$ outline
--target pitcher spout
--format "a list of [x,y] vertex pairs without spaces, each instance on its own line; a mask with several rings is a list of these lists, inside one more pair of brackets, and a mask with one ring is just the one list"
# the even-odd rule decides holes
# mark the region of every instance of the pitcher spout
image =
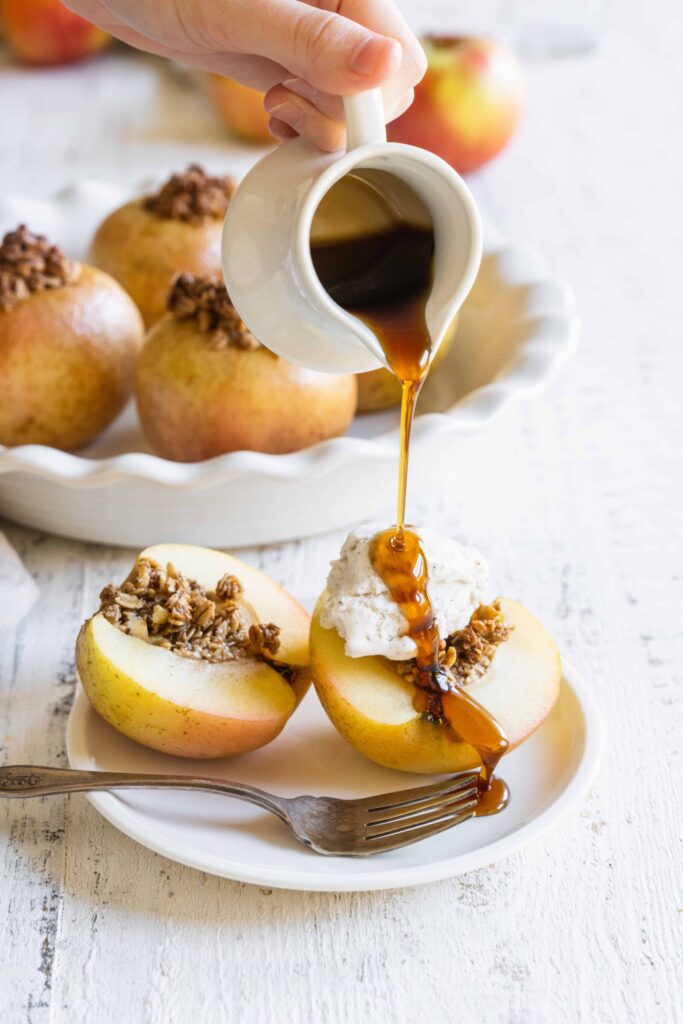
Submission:
[[475,203],[460,176],[435,155],[406,145],[367,140],[384,131],[377,96],[365,94],[347,101],[350,149],[344,154],[323,154],[301,138],[280,146],[249,171],[234,195],[226,219],[223,244],[224,272],[229,293],[244,322],[263,344],[292,362],[326,372],[357,373],[388,365],[386,353],[362,312],[373,304],[373,287],[379,304],[394,301],[422,286],[428,290],[424,312],[434,351],[438,348],[475,279],[481,256],[481,227]]

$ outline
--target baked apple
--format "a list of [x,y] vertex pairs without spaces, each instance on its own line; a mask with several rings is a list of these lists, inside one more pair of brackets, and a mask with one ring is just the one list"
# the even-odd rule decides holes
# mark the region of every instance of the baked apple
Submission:
[[266,745],[278,735],[309,687],[308,652],[309,616],[288,593],[267,575],[228,554],[200,547],[162,544],[143,550],[122,586],[109,585],[102,590],[100,610],[81,627],[76,646],[76,661],[81,682],[92,705],[105,721],[129,738],[164,753],[193,758],[218,758],[242,753]]
[[271,353],[252,336],[231,304],[223,283],[186,274],[178,276],[168,296],[168,313],[150,331],[138,364],[137,401],[141,424],[155,450],[165,458],[188,463],[243,449],[274,453],[292,452],[345,432],[355,413],[357,398],[356,379],[351,375],[333,376],[298,367]]
[[[366,757],[386,767],[417,773],[452,773],[478,764],[478,751],[457,736],[457,721],[449,723],[439,714],[425,713],[417,700],[409,662],[393,662],[381,656],[349,657],[337,630],[321,626],[321,615],[327,597],[323,595],[313,616],[311,627],[311,667],[317,693],[330,719],[342,736]],[[508,752],[523,742],[549,714],[557,699],[561,674],[560,656],[556,645],[541,623],[516,601],[502,599],[493,606],[485,606],[478,619],[491,624],[484,630],[472,630],[478,612],[468,626],[446,640],[443,656],[446,662],[455,656],[451,669],[460,662],[465,674],[455,675],[458,682],[503,729],[508,741]]]
[[158,192],[129,202],[109,215],[98,228],[90,246],[89,260],[119,281],[140,308],[147,329],[164,314],[169,287],[177,273],[221,275],[221,240],[223,220],[236,184],[228,177],[211,177],[198,165],[191,165],[186,172],[173,175]]
[[0,443],[5,445],[44,444],[71,451],[85,445],[110,424],[124,406],[133,389],[137,356],[143,341],[144,331],[140,314],[129,296],[110,276],[95,268],[69,261],[62,251],[24,226],[6,234],[0,247]]

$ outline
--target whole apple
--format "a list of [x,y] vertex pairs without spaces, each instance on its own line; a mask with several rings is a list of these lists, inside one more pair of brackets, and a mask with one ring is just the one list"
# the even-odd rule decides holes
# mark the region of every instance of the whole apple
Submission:
[[220,116],[233,134],[248,141],[273,144],[274,140],[268,130],[269,116],[263,106],[264,93],[244,85],[232,79],[209,74],[209,93]]
[[461,173],[475,170],[493,158],[503,149],[515,132],[525,97],[525,83],[522,69],[514,53],[502,44],[490,40],[464,37],[428,37],[423,43],[428,60],[428,71],[416,88],[414,103],[404,114],[387,127],[390,140],[418,146],[436,153]]
[[11,51],[23,62],[40,66],[59,65],[82,59],[99,51],[110,42],[111,37],[105,32],[67,8],[58,0],[0,0],[0,22],[3,26],[6,39]]

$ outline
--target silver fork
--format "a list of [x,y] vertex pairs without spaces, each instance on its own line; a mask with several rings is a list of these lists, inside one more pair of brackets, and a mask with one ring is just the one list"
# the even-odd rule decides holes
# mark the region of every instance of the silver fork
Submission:
[[297,839],[320,854],[333,855],[366,856],[406,846],[458,825],[474,815],[479,797],[480,776],[478,771],[461,772],[444,781],[425,786],[353,800],[305,795],[293,798],[284,798],[244,784],[208,777],[71,770],[34,765],[15,765],[0,768],[0,796],[19,798],[88,791],[135,788],[199,790],[227,795],[249,802],[273,813],[285,823]]

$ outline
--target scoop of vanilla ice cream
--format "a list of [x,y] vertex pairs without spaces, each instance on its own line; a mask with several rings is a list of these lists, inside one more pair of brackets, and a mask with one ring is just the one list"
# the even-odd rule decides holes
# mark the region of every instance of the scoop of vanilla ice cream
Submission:
[[[327,582],[327,598],[321,613],[321,623],[324,628],[334,628],[345,641],[345,653],[351,657],[382,655],[393,660],[408,660],[416,655],[415,644],[406,634],[408,624],[379,575],[373,569],[370,558],[370,546],[373,537],[384,528],[375,524],[366,524],[349,534],[336,561],[332,562]],[[428,591],[441,636],[445,637],[467,625],[473,611],[484,601],[488,587],[488,566],[476,548],[464,546],[429,529],[421,528],[419,534],[428,565]]]

